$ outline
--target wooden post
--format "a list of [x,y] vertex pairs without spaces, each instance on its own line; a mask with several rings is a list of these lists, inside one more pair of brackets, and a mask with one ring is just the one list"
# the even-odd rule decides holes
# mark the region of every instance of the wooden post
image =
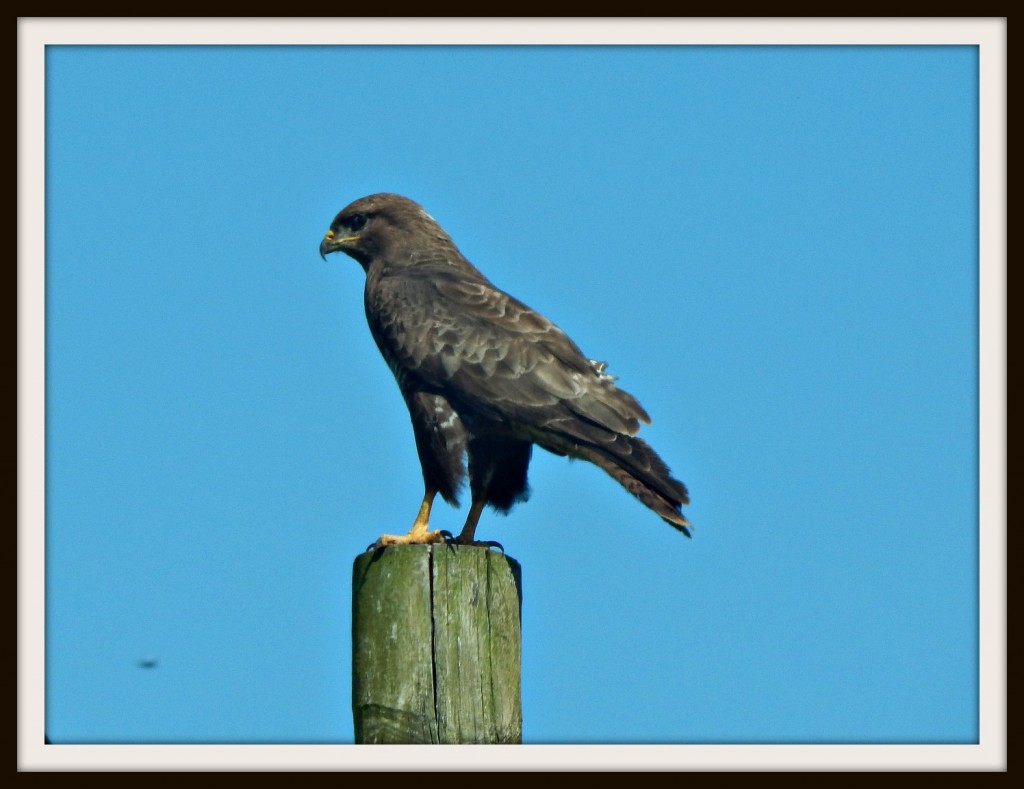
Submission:
[[356,743],[521,743],[520,649],[521,572],[517,561],[481,546],[434,545],[391,546],[381,551],[368,551],[355,559],[353,577],[353,709]]

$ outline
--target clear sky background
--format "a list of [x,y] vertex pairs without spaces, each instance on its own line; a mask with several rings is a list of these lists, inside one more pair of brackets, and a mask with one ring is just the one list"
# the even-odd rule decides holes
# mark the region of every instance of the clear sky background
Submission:
[[[420,201],[487,277],[556,322],[643,403],[655,421],[641,432],[691,490],[692,541],[670,528],[595,467],[535,452],[531,500],[506,518],[485,514],[477,535],[500,541],[523,568],[523,736],[526,743],[969,743],[978,741],[977,50],[972,47],[212,47],[51,47],[47,53],[46,396],[46,728],[55,743],[351,743],[350,593],[352,560],[382,532],[405,531],[416,513],[422,485],[406,409],[364,323],[361,268],[341,254],[322,262],[316,249],[335,212],[360,195],[391,190]],[[464,515],[439,503],[433,524],[458,532]]]

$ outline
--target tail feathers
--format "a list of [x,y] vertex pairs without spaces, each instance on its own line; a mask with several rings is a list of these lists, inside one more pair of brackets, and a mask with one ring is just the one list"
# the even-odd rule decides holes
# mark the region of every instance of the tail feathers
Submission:
[[628,491],[667,522],[687,536],[691,536],[690,523],[681,513],[681,505],[689,503],[689,496],[685,485],[672,477],[667,466],[649,445],[641,439],[616,433],[613,440],[600,445],[591,443],[577,444],[569,454],[590,461],[605,471]]

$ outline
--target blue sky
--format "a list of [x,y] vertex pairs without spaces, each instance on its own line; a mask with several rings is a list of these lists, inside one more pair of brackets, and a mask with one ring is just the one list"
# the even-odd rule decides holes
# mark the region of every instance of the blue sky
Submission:
[[[531,500],[506,518],[485,514],[478,536],[498,540],[523,566],[523,733],[525,743],[970,743],[978,741],[978,61],[976,47],[55,47],[47,51],[46,390],[46,728],[55,742],[350,743],[350,564],[379,533],[407,529],[419,503],[421,480],[404,404],[364,325],[361,269],[342,255],[321,261],[316,248],[333,215],[353,198],[393,190],[421,202],[490,280],[556,321],[592,357],[604,360],[655,419],[642,433],[690,488],[695,539],[682,538],[591,465],[535,452]],[[439,504],[434,525],[458,531],[463,515]]]

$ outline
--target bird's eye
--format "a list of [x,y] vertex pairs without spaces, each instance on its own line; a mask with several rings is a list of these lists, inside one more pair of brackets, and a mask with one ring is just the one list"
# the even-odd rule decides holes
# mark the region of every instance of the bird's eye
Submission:
[[362,214],[355,214],[346,219],[344,223],[349,230],[353,231],[357,231],[363,228],[367,222],[367,216]]

